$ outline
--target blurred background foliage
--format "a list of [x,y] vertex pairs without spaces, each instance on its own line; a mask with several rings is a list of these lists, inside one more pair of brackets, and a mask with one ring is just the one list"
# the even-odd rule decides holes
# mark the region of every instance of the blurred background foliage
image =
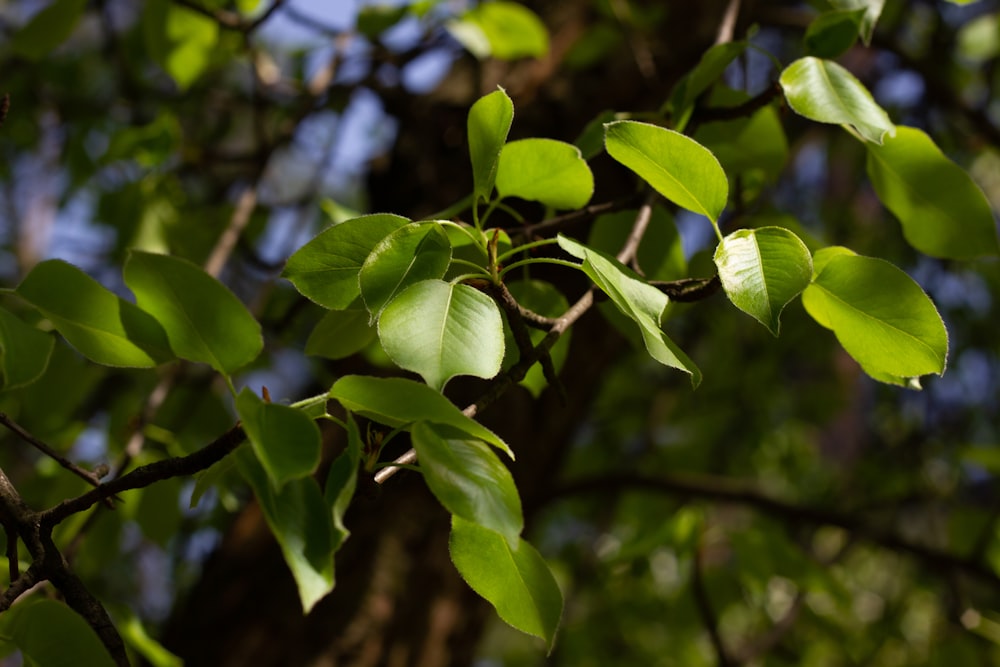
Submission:
[[[566,595],[564,623],[553,655],[497,620],[473,622],[461,636],[479,665],[983,665],[1000,663],[1000,556],[998,310],[1000,267],[996,261],[947,262],[920,256],[904,242],[898,223],[881,207],[864,175],[865,150],[855,139],[773,106],[746,120],[701,125],[696,134],[735,173],[729,226],[759,226],[779,218],[809,237],[888,259],[908,271],[935,300],[949,328],[951,347],[947,373],[916,393],[874,383],[795,302],[785,313],[779,339],[717,297],[672,307],[668,329],[705,373],[700,389],[651,360],[595,315],[574,335],[566,367],[585,371],[564,409],[551,397],[532,409],[526,392],[485,418],[522,435],[515,448],[549,450],[517,464],[531,537],[555,570]],[[389,211],[417,218],[445,208],[471,191],[464,122],[476,97],[502,84],[516,102],[512,138],[540,136],[573,141],[609,110],[638,117],[658,110],[715,37],[726,4],[625,0],[535,0],[517,8],[446,0],[380,4],[311,0],[0,0],[0,93],[10,93],[10,109],[0,132],[0,278],[10,287],[42,258],[65,258],[124,295],[120,266],[127,248],[169,252],[202,264],[247,192],[258,200],[222,277],[262,319],[268,354],[237,380],[287,400],[325,389],[338,374],[387,365],[377,346],[339,360],[306,357],[302,350],[321,313],[277,277],[285,258],[323,227],[363,211]],[[135,617],[126,641],[154,664],[172,664],[154,648],[139,649],[147,632],[195,664],[212,664],[211,635],[251,635],[251,627],[224,618],[195,637],[182,618],[204,599],[207,555],[246,527],[248,493],[224,464],[206,482],[170,481],[127,494],[121,510],[75,517],[56,532],[79,574],[119,620]],[[1000,207],[1000,10],[994,2],[886,1],[868,47],[851,39],[835,57],[865,83],[895,122],[924,128]],[[161,408],[146,410],[158,372],[99,368],[58,346],[45,378],[27,389],[0,394],[0,409],[72,459],[93,464],[116,458],[139,432],[147,442],[139,461],[192,451],[232,425],[232,410],[206,370],[182,365]],[[815,46],[807,26],[831,6],[824,2],[747,2],[740,3],[735,36],[752,44],[728,69],[709,100],[741,100],[773,84],[780,68]],[[662,209],[658,252],[641,261],[667,279],[710,275],[711,230],[704,220]],[[44,508],[83,490],[83,484],[5,433],[0,462],[31,505]],[[597,203],[630,196],[635,183],[604,154],[593,155]],[[340,629],[311,628],[309,650],[282,644],[290,618],[270,630],[288,664],[300,664],[342,635]],[[566,228],[573,236],[614,239],[614,217]],[[241,583],[249,601],[268,570]],[[384,646],[399,626],[371,624]],[[395,556],[413,562],[417,575],[425,553],[415,550]],[[737,135],[748,154],[724,154]],[[338,561],[339,580],[353,573]],[[411,596],[430,594],[413,582]]]

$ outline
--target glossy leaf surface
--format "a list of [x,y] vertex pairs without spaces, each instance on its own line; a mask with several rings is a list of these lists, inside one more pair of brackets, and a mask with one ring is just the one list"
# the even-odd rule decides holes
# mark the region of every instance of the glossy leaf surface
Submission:
[[500,153],[506,141],[512,123],[514,111],[512,102],[506,92],[501,88],[479,99],[470,109],[467,122],[468,141],[473,173],[474,196],[489,200],[494,188]]
[[609,296],[619,311],[638,325],[647,351],[656,361],[690,374],[693,386],[697,386],[701,380],[701,373],[693,361],[663,332],[660,321],[669,300],[664,293],[638,278],[635,274],[611,257],[580,244],[564,236],[559,236],[559,245],[567,252],[583,261],[582,268],[595,284]]
[[505,442],[490,430],[465,415],[450,401],[438,392],[424,384],[403,378],[379,378],[366,376],[350,375],[339,379],[332,387],[329,395],[350,411],[394,428],[406,426],[421,421],[451,426],[468,435],[487,442],[501,449],[513,458],[513,454]]
[[279,490],[287,481],[309,476],[320,463],[321,441],[319,430],[313,420],[300,410],[284,405],[265,402],[248,388],[243,388],[236,400],[236,407],[244,429],[258,460],[266,472],[272,485]]
[[418,373],[432,387],[440,391],[451,378],[457,375],[491,378],[499,372],[504,353],[503,319],[495,302],[483,293],[468,285],[450,283],[439,280],[426,280],[411,286],[394,299],[383,311],[378,322],[378,333],[383,347],[391,359],[402,368]]
[[521,631],[544,639],[551,649],[562,612],[563,601],[561,592],[545,561],[533,547],[521,538],[514,548],[501,534],[453,515],[449,547],[452,560],[461,575],[471,588],[493,605],[501,619]]
[[716,250],[714,259],[724,289],[731,302],[741,310],[752,316],[777,336],[780,328],[780,314],[785,305],[809,285],[813,270],[811,255],[804,243],[790,231],[779,227],[762,227],[764,228],[739,230],[725,237]]
[[135,293],[138,305],[156,318],[166,332],[171,348],[177,356],[192,361],[206,363],[222,373],[231,373],[254,360],[264,347],[260,325],[246,307],[227,287],[192,263],[177,257],[132,251],[124,265],[124,278],[127,285]]
[[490,447],[482,441],[469,438],[450,427],[420,422],[411,429],[412,442],[427,485],[445,508],[451,513],[471,522],[500,533],[512,545],[517,546],[523,526],[523,520],[520,499],[511,473]]
[[867,172],[880,199],[901,222],[905,238],[916,249],[931,256],[955,259],[968,259],[998,253],[996,226],[990,205],[982,191],[964,170],[947,158],[927,135],[919,129],[899,126],[895,137],[887,138],[881,146],[868,144]]
[[780,82],[789,105],[796,113],[817,122],[846,125],[851,127],[867,141],[881,144],[886,134],[892,135],[895,127],[886,113],[874,100],[870,92],[847,70],[835,62],[813,57],[807,57],[795,61],[782,72]]
[[515,197],[538,202],[556,209],[568,209],[579,208],[587,204],[593,194],[594,184],[592,172],[576,146],[555,140],[535,138],[510,142],[504,146],[500,156],[496,179],[496,187],[500,197]]
[[944,372],[948,347],[947,332],[935,306],[917,283],[902,271],[884,260],[860,256],[839,249],[818,252],[815,259],[816,273],[812,282],[802,294],[803,304],[811,316],[824,327],[833,330],[842,346],[873,377],[915,378],[927,374],[940,374]]
[[164,328],[148,313],[115,295],[79,269],[61,260],[49,260],[36,265],[17,288],[17,294],[45,315],[72,346],[89,359],[103,365],[123,367],[152,367],[173,357]]
[[605,126],[607,151],[612,157],[633,171],[667,199],[682,207],[716,221],[725,207],[728,195],[728,181],[720,163],[710,151],[685,135],[658,126],[632,121],[616,121]]
[[407,218],[390,214],[372,214],[345,221],[325,230],[308,242],[288,259],[282,275],[293,283],[299,292],[316,303],[326,308],[336,310],[348,308],[360,295],[359,272],[375,245],[394,231],[409,223]]
[[396,230],[377,243],[363,264],[359,274],[361,294],[366,306],[374,319],[391,300],[412,285],[425,280],[443,278],[451,260],[451,247],[447,236],[439,224],[433,223],[407,225]]

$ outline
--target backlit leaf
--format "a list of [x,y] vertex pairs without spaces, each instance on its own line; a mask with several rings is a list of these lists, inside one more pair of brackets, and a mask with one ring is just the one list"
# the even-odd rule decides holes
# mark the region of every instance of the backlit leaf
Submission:
[[685,135],[658,126],[632,121],[616,121],[605,126],[607,151],[615,159],[633,171],[667,199],[682,207],[717,221],[727,202],[728,186],[726,175],[718,161],[710,151]]
[[45,315],[72,346],[89,359],[103,365],[125,367],[152,367],[173,357],[164,329],[151,315],[115,295],[79,269],[61,260],[47,260],[36,265],[17,288],[17,294]]
[[491,448],[480,440],[469,438],[450,427],[420,422],[411,429],[411,438],[427,485],[449,513],[502,534],[511,545],[517,546],[523,523],[520,499],[511,473]]
[[573,209],[585,206],[593,194],[594,184],[592,172],[576,146],[555,140],[534,138],[510,142],[504,146],[500,156],[496,179],[496,187],[500,197],[515,197],[538,202],[556,209]]
[[458,19],[449,23],[447,27],[452,36],[478,58],[492,57],[503,60],[510,60],[526,57],[540,57],[547,53],[549,46],[548,31],[539,17],[520,3],[501,1],[483,3],[466,12]]
[[494,188],[500,153],[506,141],[512,122],[514,111],[512,101],[502,88],[479,99],[470,109],[467,122],[467,126],[470,156],[472,165],[475,197],[489,200]]
[[532,546],[520,538],[515,548],[499,533],[453,515],[449,547],[452,560],[461,575],[471,588],[493,605],[501,619],[521,631],[544,639],[551,649],[562,613],[562,594],[544,559]]
[[835,62],[813,57],[807,57],[795,61],[782,72],[780,82],[789,105],[796,113],[817,122],[846,125],[851,127],[867,141],[881,144],[885,135],[894,133],[895,127],[884,110],[875,102],[870,93],[850,72]]
[[438,223],[409,224],[394,231],[377,243],[363,264],[359,274],[361,294],[373,320],[392,299],[412,285],[424,280],[443,278],[451,261],[451,247],[447,236]]
[[394,299],[383,311],[378,322],[379,337],[387,354],[400,367],[420,374],[431,387],[442,390],[448,380],[457,375],[469,375],[489,379],[499,372],[504,352],[503,322],[498,307],[488,296],[468,285],[456,285],[439,280],[426,280],[411,286]]
[[282,275],[293,283],[300,293],[325,308],[336,310],[348,308],[360,295],[359,273],[365,261],[377,243],[397,229],[409,223],[408,219],[393,214],[372,214],[348,220],[327,229],[308,242],[288,259]]
[[899,126],[895,137],[887,138],[881,146],[868,143],[867,172],[880,199],[901,222],[905,238],[916,249],[931,256],[956,259],[965,259],[998,254],[996,226],[990,205],[982,191],[966,172],[944,155],[931,138],[919,129]]
[[421,421],[451,426],[466,434],[489,443],[504,451],[513,458],[513,454],[506,443],[491,431],[474,420],[467,417],[450,401],[438,392],[424,384],[404,378],[380,378],[356,375],[340,378],[330,389],[330,397],[340,402],[345,409],[394,428],[408,425]]
[[220,372],[228,374],[253,361],[263,349],[263,343],[260,325],[242,302],[223,284],[192,263],[177,257],[132,251],[125,263],[124,278],[127,285],[135,293],[138,305],[156,318],[166,332],[171,348],[181,358],[208,364]]
[[811,255],[802,241],[789,230],[779,227],[762,227],[764,228],[739,230],[725,237],[716,250],[714,258],[724,290],[732,303],[767,327],[776,337],[779,333],[781,312],[786,304],[808,286],[813,270]]

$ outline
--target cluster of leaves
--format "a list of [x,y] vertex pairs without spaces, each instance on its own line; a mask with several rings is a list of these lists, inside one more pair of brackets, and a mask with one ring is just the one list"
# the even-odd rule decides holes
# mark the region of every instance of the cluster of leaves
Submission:
[[[678,84],[660,115],[640,121],[625,112],[597,119],[575,145],[542,137],[509,141],[514,105],[502,88],[479,99],[469,110],[467,128],[473,191],[446,214],[419,221],[388,213],[359,216],[329,227],[290,256],[282,274],[300,294],[326,310],[306,343],[306,353],[337,359],[355,354],[377,341],[394,365],[424,380],[353,375],[338,378],[327,392],[286,405],[237,387],[231,376],[255,361],[265,348],[260,323],[220,280],[185,259],[135,250],[126,259],[121,277],[136,301],[126,301],[69,263],[54,259],[38,263],[9,294],[35,311],[34,320],[0,307],[0,368],[4,391],[29,387],[46,373],[57,342],[45,329],[55,329],[79,354],[95,363],[116,368],[151,368],[180,360],[209,365],[225,382],[249,444],[201,476],[193,502],[233,465],[253,490],[297,583],[302,606],[307,612],[335,586],[334,555],[350,534],[343,523],[360,475],[396,469],[415,460],[382,461],[382,448],[400,433],[407,433],[426,485],[452,516],[451,557],[461,576],[512,626],[554,644],[563,597],[544,559],[522,536],[524,521],[517,487],[501,455],[514,459],[516,448],[473,419],[477,407],[460,411],[442,392],[455,376],[519,381],[536,395],[558,380],[574,310],[556,285],[532,277],[532,267],[544,264],[581,272],[615,306],[610,318],[631,333],[654,361],[689,375],[695,387],[703,380],[697,364],[667,334],[673,290],[687,276],[668,212],[651,195],[640,209],[599,218],[588,239],[534,237],[495,223],[504,213],[519,218],[511,199],[537,202],[548,214],[585,208],[596,188],[588,161],[604,151],[667,203],[703,217],[718,239],[712,259],[728,301],[778,336],[783,310],[799,295],[806,310],[877,381],[918,389],[920,376],[944,373],[949,339],[938,310],[918,284],[897,266],[838,245],[824,247],[795,226],[769,224],[721,232],[733,178],[771,172],[785,137],[772,100],[778,96],[800,117],[840,127],[864,145],[868,179],[914,249],[932,257],[961,260],[997,254],[999,249],[991,208],[979,187],[919,129],[894,124],[861,82],[831,58],[872,33],[877,15],[873,4],[823,13],[805,33],[808,55],[783,67],[776,87],[751,100],[719,84],[724,70],[750,47],[745,41],[719,44]],[[493,2],[468,10],[448,28],[473,53],[503,58],[537,55],[547,48],[544,28],[535,16],[515,3]],[[216,40],[217,22],[161,0],[142,16],[169,34],[151,44],[159,61],[182,89],[198,77]],[[43,10],[13,46],[25,56],[43,53],[66,38],[87,3]],[[7,621],[7,632],[28,654],[39,646],[36,616],[67,624],[59,607],[47,602],[26,607]],[[321,457],[321,419],[343,427],[348,445],[321,482],[315,476]],[[377,34],[408,13],[430,12],[429,5],[362,12],[358,30]],[[723,123],[695,124],[705,98],[734,115]],[[386,437],[362,436],[359,417],[387,427]]]

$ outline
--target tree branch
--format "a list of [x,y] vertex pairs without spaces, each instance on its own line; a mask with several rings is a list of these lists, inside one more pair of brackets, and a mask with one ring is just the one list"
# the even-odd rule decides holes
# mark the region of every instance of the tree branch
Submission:
[[89,484],[96,487],[100,485],[100,478],[93,472],[84,469],[69,461],[44,442],[27,431],[5,413],[0,412],[0,422],[23,440],[54,460],[61,466],[84,480]]

